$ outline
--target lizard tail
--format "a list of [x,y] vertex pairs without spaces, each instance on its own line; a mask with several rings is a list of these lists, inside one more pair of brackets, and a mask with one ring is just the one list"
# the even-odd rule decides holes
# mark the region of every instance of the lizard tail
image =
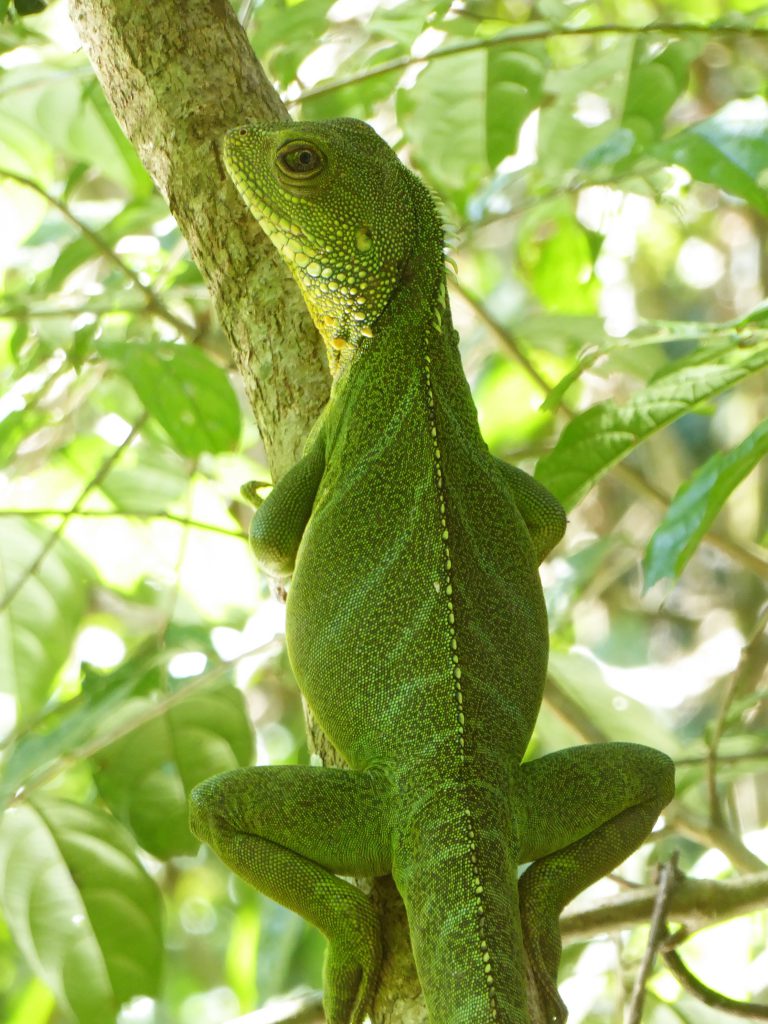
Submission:
[[454,784],[429,797],[439,803],[439,812],[422,805],[416,808],[400,835],[395,853],[393,874],[406,906],[415,960],[432,1024],[528,1024],[522,952],[523,944],[518,911],[516,862],[511,819],[504,813],[506,800],[476,786],[474,793]]

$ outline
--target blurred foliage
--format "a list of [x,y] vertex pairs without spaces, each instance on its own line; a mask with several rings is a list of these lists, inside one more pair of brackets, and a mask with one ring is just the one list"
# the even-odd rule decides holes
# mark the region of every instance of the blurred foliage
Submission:
[[[536,472],[570,507],[569,537],[543,569],[552,623],[552,679],[531,754],[601,736],[651,742],[679,759],[678,796],[657,839],[621,869],[630,880],[648,878],[648,864],[679,848],[682,868],[695,877],[728,878],[768,860],[768,719],[766,675],[767,392],[768,10],[755,0],[383,2],[265,0],[252,6],[248,24],[258,56],[297,117],[367,117],[438,192],[455,236],[454,311],[485,434],[494,452]],[[5,1],[0,19],[0,483],[0,717],[3,765],[0,835],[0,1017],[11,1024],[223,1021],[303,984],[319,986],[322,942],[301,920],[246,889],[185,831],[186,794],[201,777],[238,764],[306,762],[301,708],[282,647],[282,609],[248,558],[240,483],[265,474],[265,460],[200,279],[176,226],[110,112],[59,4]],[[766,915],[751,914],[695,935],[682,949],[689,965],[710,985],[738,999],[766,999]],[[595,941],[566,950],[564,994],[575,1022],[611,1019],[623,998],[615,942]],[[660,968],[652,978],[648,1022],[729,1019],[701,1006]],[[646,930],[634,929],[617,946],[630,975],[640,959]]]

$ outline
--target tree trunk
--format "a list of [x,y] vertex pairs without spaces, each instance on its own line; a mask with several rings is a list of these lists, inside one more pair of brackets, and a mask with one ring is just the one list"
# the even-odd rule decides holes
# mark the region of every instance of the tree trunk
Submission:
[[[113,112],[172,211],[205,280],[249,397],[275,481],[296,461],[307,432],[327,399],[329,383],[320,340],[289,272],[228,181],[219,156],[222,133],[246,120],[287,121],[288,113],[262,71],[229,2],[219,0],[70,0],[70,14]],[[426,1024],[427,1017],[411,954],[404,908],[390,879],[374,882],[372,895],[383,914],[386,952],[373,1018],[375,1024]],[[310,743],[327,764],[340,762],[312,719],[307,720]]]
[[283,474],[299,456],[304,437],[326,400],[329,391],[321,343],[289,272],[230,184],[220,159],[219,143],[225,130],[249,119],[272,121],[288,119],[287,111],[263,73],[230,5],[223,0],[137,0],[70,0],[70,14],[116,117],[170,207],[210,290],[213,303],[243,379],[275,478]]

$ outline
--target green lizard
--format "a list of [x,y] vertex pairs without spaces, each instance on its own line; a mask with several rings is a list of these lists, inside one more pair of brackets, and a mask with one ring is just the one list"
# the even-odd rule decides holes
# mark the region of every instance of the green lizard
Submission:
[[[548,1020],[564,1022],[567,1013],[555,987],[561,948],[558,915],[570,898],[620,863],[643,842],[673,791],[673,764],[657,750],[625,743],[581,746],[522,763],[540,705],[548,657],[547,619],[537,566],[562,536],[566,517],[556,500],[527,474],[491,456],[479,432],[476,412],[462,368],[446,295],[442,226],[428,189],[365,123],[347,119],[317,123],[246,125],[227,133],[224,163],[243,199],[289,265],[326,344],[334,378],[330,400],[310,435],[303,457],[272,491],[254,515],[249,538],[259,563],[275,577],[293,576],[287,599],[287,644],[296,679],[317,720],[352,770],[289,766],[244,768],[216,776],[193,790],[190,827],[243,879],[316,925],[329,939],[323,978],[325,1007],[329,1024],[359,1024],[370,1005],[381,957],[380,926],[368,896],[340,877],[392,875],[405,903],[416,965],[432,1024],[524,1024],[528,1021],[521,951],[525,945]],[[518,880],[518,865],[532,862]]]

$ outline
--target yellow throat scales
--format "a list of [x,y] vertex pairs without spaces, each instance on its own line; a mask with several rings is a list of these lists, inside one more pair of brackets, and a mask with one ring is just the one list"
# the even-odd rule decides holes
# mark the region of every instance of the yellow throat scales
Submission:
[[[360,173],[366,154],[360,150],[367,140],[358,122],[342,119],[320,126],[302,125],[299,133],[290,123],[282,130],[250,123],[226,134],[223,152],[226,169],[251,211],[294,274],[313,319],[326,344],[331,371],[337,371],[342,351],[374,336],[373,325],[387,303],[412,242],[406,228],[411,200],[401,174],[390,173],[383,189],[381,181],[368,181]],[[375,151],[382,143],[370,128],[370,147]],[[345,195],[343,208],[332,201],[335,193]],[[371,209],[378,206],[376,222],[372,224]],[[327,145],[330,130],[334,145]],[[264,193],[264,182],[269,182],[268,194]]]

